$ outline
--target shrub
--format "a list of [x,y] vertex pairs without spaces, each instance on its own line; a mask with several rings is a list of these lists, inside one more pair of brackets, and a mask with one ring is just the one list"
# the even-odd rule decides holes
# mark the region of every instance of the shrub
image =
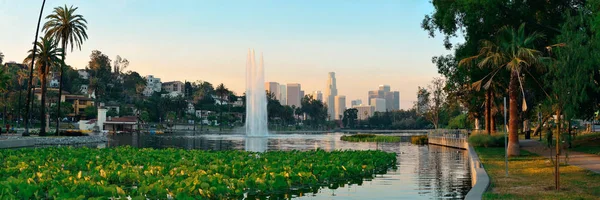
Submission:
[[428,137],[426,136],[412,136],[411,139],[411,143],[413,144],[420,145],[424,145],[428,143]]
[[503,147],[504,145],[504,135],[500,134],[493,135],[481,134],[474,134],[476,135],[471,135],[469,138],[469,144],[475,147]]

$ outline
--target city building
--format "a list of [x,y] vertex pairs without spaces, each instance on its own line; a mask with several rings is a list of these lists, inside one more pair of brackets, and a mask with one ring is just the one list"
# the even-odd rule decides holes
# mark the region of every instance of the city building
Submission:
[[323,101],[323,95],[321,91],[314,91],[313,94],[312,93],[314,99],[316,100]]
[[372,99],[371,100],[370,105],[374,107],[374,112],[385,112],[386,110],[386,100],[382,98],[374,98]]
[[182,96],[186,95],[184,93],[185,85],[183,82],[179,81],[173,81],[169,82],[165,82],[161,84],[162,89],[164,89],[167,93],[168,95],[172,97]]
[[160,79],[161,78],[156,78],[152,75],[147,75],[145,78],[147,82],[146,84],[146,88],[144,89],[143,94],[146,96],[150,96],[155,92],[160,92],[162,89],[162,85]]
[[300,107],[301,105],[301,85],[298,83],[288,83],[287,86],[287,105],[291,106]]
[[287,86],[282,84],[281,86],[280,84],[279,96],[279,100],[282,106],[283,105],[287,105]]
[[351,107],[354,107],[362,104],[362,100],[358,99],[354,100],[352,100],[351,103]]
[[335,72],[329,72],[328,76],[329,75],[325,94],[327,107],[328,107],[328,119],[331,120],[335,119],[336,114],[335,109],[335,96],[337,96],[337,90],[336,83]]
[[369,105],[365,105],[359,104],[361,105],[353,106],[353,108],[357,109],[358,113],[357,113],[359,121],[360,120],[365,120],[372,116],[374,112],[374,107]]
[[368,102],[370,106],[373,98],[381,98],[386,100],[386,104],[385,109],[390,111],[395,110],[399,110],[400,108],[400,104],[399,102],[400,100],[398,91],[391,91],[390,86],[388,85],[380,85],[378,89],[379,90],[369,91],[368,94]]
[[334,104],[335,106],[335,119],[337,120],[341,120],[346,109],[346,104],[345,102],[346,100],[344,95],[339,95],[335,96]]
[[390,92],[390,86],[388,85],[380,85],[379,87],[379,91],[388,92]]
[[392,107],[393,109],[391,110],[400,110],[400,96],[399,91],[394,91],[392,92],[393,94],[393,102]]
[[281,100],[280,97],[281,96],[280,91],[280,87],[279,83],[275,82],[265,82],[265,90],[272,95],[274,99]]
[[302,102],[303,97],[304,99],[305,94],[304,90],[301,90],[300,93],[300,98]]

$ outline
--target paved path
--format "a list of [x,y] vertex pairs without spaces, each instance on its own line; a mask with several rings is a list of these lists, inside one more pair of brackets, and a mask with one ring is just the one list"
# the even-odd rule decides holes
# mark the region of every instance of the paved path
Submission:
[[[580,167],[600,174],[600,156],[592,154],[578,152],[569,150],[568,155],[569,153],[569,160],[568,164]],[[545,157],[555,156],[555,150],[553,147],[551,155],[551,150],[541,143],[536,140],[520,140],[520,145],[522,149],[541,155]],[[561,160],[564,160],[564,150],[560,156]]]

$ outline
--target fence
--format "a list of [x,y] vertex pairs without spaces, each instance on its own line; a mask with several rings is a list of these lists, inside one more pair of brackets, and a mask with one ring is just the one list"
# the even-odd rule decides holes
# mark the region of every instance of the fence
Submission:
[[428,134],[428,143],[431,144],[444,146],[463,149],[468,149],[468,131],[460,129],[439,129],[435,130],[431,130]]

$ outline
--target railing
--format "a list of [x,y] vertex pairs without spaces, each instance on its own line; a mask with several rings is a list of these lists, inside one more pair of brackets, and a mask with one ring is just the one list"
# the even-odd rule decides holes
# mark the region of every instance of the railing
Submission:
[[466,130],[454,129],[438,129],[432,130],[428,133],[428,143],[431,144],[463,149],[468,149],[468,133]]
[[468,131],[464,129],[433,129],[435,130],[430,130],[427,135],[428,135],[429,138],[435,137],[454,138],[468,138]]

